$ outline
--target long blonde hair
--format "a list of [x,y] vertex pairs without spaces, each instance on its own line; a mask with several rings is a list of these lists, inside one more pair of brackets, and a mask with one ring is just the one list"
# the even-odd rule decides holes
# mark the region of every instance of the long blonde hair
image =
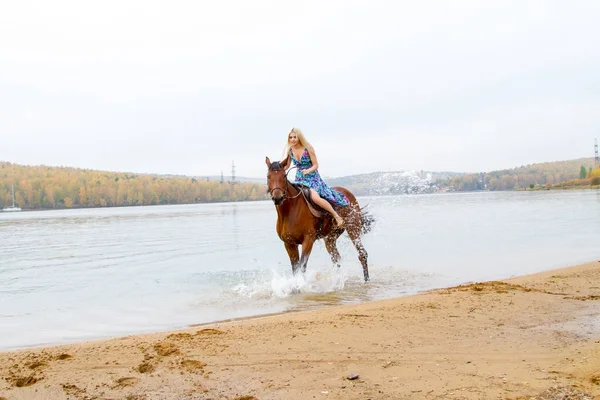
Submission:
[[300,146],[301,144],[304,148],[308,148],[312,146],[311,145],[306,138],[303,133],[301,129],[297,128],[292,128],[288,134],[287,135],[287,139],[286,144],[284,148],[283,157],[282,159],[285,159],[289,154],[291,146],[289,142],[289,136],[291,133],[295,133],[298,139]]

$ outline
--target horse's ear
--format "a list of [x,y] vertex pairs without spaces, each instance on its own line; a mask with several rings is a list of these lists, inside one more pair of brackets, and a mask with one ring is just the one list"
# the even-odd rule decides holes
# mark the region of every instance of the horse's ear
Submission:
[[283,169],[287,169],[287,168],[289,164],[290,159],[289,156],[287,157],[283,160],[280,163],[280,164]]
[[271,166],[271,162],[268,156],[267,156],[265,161],[267,166],[269,167]]

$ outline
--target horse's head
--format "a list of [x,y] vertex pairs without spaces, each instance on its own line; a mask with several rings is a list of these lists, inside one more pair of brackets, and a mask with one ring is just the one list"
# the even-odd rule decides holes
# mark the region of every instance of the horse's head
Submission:
[[268,167],[267,179],[268,191],[275,205],[281,205],[287,198],[286,191],[288,183],[284,162],[271,162],[267,156],[266,159],[266,163]]

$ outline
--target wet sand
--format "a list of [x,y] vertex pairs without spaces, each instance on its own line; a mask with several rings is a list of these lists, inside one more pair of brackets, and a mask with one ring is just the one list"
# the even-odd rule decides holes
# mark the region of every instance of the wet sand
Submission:
[[19,351],[0,353],[0,399],[116,399],[139,400],[170,399],[453,399],[600,399],[600,261],[508,280],[472,284],[396,299],[228,322],[169,332]]

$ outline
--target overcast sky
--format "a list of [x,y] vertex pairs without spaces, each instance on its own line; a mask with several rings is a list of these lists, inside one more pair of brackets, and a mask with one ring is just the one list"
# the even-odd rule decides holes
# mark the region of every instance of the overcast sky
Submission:
[[316,150],[323,176],[340,176],[377,171],[414,170],[480,172],[541,162],[593,156],[593,139],[600,136],[600,13],[599,1],[324,1],[148,1],[0,1],[0,160],[32,165],[61,165],[104,170],[193,175],[229,174],[234,160],[238,176],[261,177],[266,173],[265,156],[279,160],[289,129],[300,127]]

